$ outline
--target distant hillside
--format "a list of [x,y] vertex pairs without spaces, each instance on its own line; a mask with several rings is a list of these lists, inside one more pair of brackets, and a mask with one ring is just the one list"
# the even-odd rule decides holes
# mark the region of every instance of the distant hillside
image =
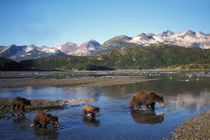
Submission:
[[1,58],[0,56],[0,71],[10,71],[19,70],[20,68],[18,63],[14,61],[4,58]]
[[143,47],[123,47],[119,49],[114,50],[110,53],[105,55],[97,56],[65,56],[53,58],[44,58],[32,60],[27,60],[20,62],[21,67],[25,69],[46,70],[72,70],[76,69],[81,70],[108,69],[144,69],[159,68],[163,68],[171,66],[185,66],[185,70],[187,65],[191,66],[196,64],[203,65],[202,68],[206,69],[210,69],[210,50],[208,49],[203,50],[198,48],[186,48],[173,45],[153,45],[155,46],[145,48]]

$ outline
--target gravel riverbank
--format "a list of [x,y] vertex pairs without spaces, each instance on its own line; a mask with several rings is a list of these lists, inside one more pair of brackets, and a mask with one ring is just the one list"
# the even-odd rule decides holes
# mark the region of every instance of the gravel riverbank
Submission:
[[172,132],[173,140],[209,140],[210,138],[210,110],[207,110],[207,111],[200,113],[200,114],[193,117],[189,119],[183,124],[176,129],[175,132]]

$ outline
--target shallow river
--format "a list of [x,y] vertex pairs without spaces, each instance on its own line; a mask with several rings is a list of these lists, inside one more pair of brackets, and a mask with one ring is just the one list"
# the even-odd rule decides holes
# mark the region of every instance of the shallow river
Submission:
[[[138,139],[146,140],[144,139],[161,139],[165,137],[170,137],[172,131],[188,119],[202,111],[210,109],[210,78],[202,78],[195,76],[189,77],[183,74],[162,74],[158,77],[156,74],[155,78],[159,78],[161,79],[141,83],[115,86],[95,88],[79,88],[57,87],[49,87],[35,88],[31,87],[23,88],[18,88],[0,89],[0,97],[14,97],[18,96],[35,99],[71,99],[94,98],[96,102],[88,103],[100,107],[101,114],[96,117],[96,122],[89,122],[83,121],[81,112],[82,106],[68,107],[64,110],[60,110],[50,113],[58,115],[60,123],[60,127],[56,129],[49,125],[47,129],[35,128],[31,128],[30,126],[36,113],[29,113],[25,114],[26,119],[12,120],[0,120],[0,139],[59,139],[63,140],[76,139],[99,140],[124,139],[126,140],[131,139],[133,140]],[[129,111],[129,102],[132,94],[139,91],[151,91],[155,92],[159,95],[164,96],[166,105],[163,109],[158,103],[155,107],[155,113],[148,113],[148,111],[139,111],[135,113]]]

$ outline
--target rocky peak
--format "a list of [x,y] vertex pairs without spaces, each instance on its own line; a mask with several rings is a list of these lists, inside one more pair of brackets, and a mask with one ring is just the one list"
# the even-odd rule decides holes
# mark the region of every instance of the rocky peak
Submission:
[[175,33],[169,30],[165,30],[167,31],[162,32],[161,36],[167,36],[165,37],[173,35]]
[[98,41],[93,40],[90,40],[90,41],[83,43],[80,45],[78,46],[81,48],[85,48],[93,50],[99,49],[98,48],[102,45],[97,42]]
[[194,36],[196,33],[191,30],[187,30],[185,33],[184,31],[185,35]]

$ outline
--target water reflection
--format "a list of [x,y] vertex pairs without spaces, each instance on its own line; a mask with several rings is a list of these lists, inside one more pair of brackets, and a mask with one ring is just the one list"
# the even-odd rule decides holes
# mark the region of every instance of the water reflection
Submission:
[[178,94],[175,96],[169,96],[165,97],[166,104],[175,106],[177,107],[186,109],[191,110],[194,108],[195,108],[199,110],[201,108],[205,106],[209,106],[210,104],[209,100],[210,98],[210,92],[208,91],[201,91],[201,92],[196,94],[188,93],[182,93]]
[[36,136],[41,138],[44,139],[57,139],[58,137],[59,132],[58,131],[56,128],[46,128],[48,129],[40,128],[34,128],[33,131]]
[[100,121],[95,119],[96,118],[91,119],[85,118],[83,118],[83,122],[87,125],[90,126],[99,127],[100,125]]
[[160,123],[164,121],[164,113],[158,115],[154,112],[156,111],[144,110],[131,110],[130,113],[131,116],[136,123],[145,124],[153,124]]

